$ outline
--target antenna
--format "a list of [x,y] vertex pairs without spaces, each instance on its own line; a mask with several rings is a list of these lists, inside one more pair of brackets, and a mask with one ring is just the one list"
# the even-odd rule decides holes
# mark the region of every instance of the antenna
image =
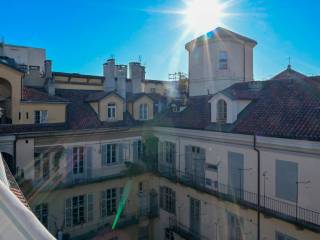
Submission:
[[291,69],[291,65],[292,67],[291,62],[291,57],[289,55],[288,60],[288,69]]

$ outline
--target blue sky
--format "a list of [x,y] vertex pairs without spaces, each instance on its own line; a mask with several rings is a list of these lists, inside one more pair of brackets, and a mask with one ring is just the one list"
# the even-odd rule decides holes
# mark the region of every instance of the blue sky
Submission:
[[[48,58],[53,60],[54,70],[90,74],[102,74],[102,63],[113,54],[118,63],[126,64],[130,61],[137,61],[140,55],[147,70],[147,78],[156,79],[167,79],[168,73],[179,71],[187,72],[187,53],[184,48],[184,44],[193,38],[191,34],[184,36],[185,27],[180,24],[182,16],[173,14],[163,14],[161,10],[176,9],[184,9],[183,0],[67,0],[43,1],[1,0],[1,7],[0,36],[4,37],[7,43],[18,44],[46,48]],[[254,74],[256,80],[265,79],[284,69],[288,63],[288,56],[292,57],[292,64],[295,69],[309,75],[320,75],[320,20],[319,15],[320,1],[316,0],[303,1],[299,0],[234,0],[228,12],[237,14],[224,19],[223,23],[230,29],[239,33],[250,37],[258,41],[254,56]]]

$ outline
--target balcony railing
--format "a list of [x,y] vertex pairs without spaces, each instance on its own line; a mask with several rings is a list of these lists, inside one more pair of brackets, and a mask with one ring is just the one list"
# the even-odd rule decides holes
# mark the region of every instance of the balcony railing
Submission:
[[[169,179],[208,193],[231,202],[235,202],[243,206],[257,210],[258,208],[258,194],[253,192],[247,191],[243,189],[236,188],[220,183],[218,183],[215,189],[213,189],[205,184],[205,179],[195,175],[163,166],[159,166],[158,172],[160,175]],[[320,213],[312,210],[301,207],[291,203],[272,198],[268,196],[260,195],[260,210],[264,213],[268,215],[274,216],[306,228],[320,232]]]
[[170,217],[169,220],[169,222],[170,230],[174,232],[179,235],[185,239],[190,240],[208,240],[211,239],[204,236],[203,236],[198,232],[195,231],[191,228],[177,221],[177,219],[175,218]]

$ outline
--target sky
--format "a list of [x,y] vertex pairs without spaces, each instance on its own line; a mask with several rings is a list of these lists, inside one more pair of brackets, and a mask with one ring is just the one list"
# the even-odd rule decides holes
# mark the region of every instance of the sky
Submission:
[[[0,35],[6,43],[45,48],[47,54],[47,58],[52,60],[54,71],[88,74],[102,74],[102,65],[109,57],[114,56],[118,64],[126,64],[131,61],[141,61],[146,67],[146,79],[168,80],[168,74],[180,71],[188,73],[188,55],[183,45],[197,36],[195,32],[186,33],[187,27],[184,20],[185,16],[176,13],[186,8],[185,0],[58,0],[51,1],[35,0],[1,0],[1,10]],[[290,57],[293,68],[307,75],[320,75],[320,20],[319,16],[320,0],[303,1],[299,0],[228,0],[229,7],[223,11],[229,14],[221,20],[221,24],[231,30],[254,39],[259,42],[254,51],[254,79],[259,80],[267,79],[286,68]],[[222,4],[227,0],[219,0]]]

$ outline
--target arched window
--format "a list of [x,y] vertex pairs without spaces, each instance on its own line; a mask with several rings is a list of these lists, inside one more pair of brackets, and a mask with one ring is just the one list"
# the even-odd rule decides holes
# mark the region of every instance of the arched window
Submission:
[[108,120],[116,120],[116,104],[114,103],[109,103],[107,109],[107,116]]
[[221,99],[217,102],[217,122],[222,123],[226,123],[227,121],[227,104],[225,100]]

